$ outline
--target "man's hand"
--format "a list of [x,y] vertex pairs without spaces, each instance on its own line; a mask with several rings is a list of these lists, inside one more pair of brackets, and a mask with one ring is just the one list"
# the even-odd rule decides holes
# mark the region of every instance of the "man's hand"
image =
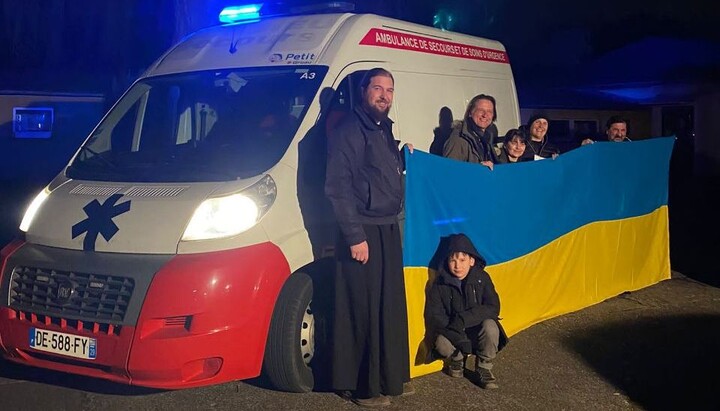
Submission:
[[350,254],[353,259],[358,261],[363,264],[367,263],[369,256],[369,250],[368,246],[367,241],[362,241],[364,242],[354,245],[350,246]]
[[411,155],[413,153],[414,147],[412,143],[406,143],[405,146],[408,150]]
[[494,164],[493,165],[492,161],[483,161],[479,163],[489,168],[492,172],[493,168]]
[[581,145],[593,144],[594,142],[594,140],[587,138],[583,140],[582,139]]

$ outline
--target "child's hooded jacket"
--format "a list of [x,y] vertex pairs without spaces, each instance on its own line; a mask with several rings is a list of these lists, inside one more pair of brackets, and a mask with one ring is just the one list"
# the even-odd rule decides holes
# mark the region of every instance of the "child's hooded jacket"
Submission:
[[[445,261],[438,272],[438,276],[430,290],[426,307],[426,318],[429,334],[434,337],[438,334],[444,335],[455,347],[460,348],[463,352],[470,353],[470,341],[467,335],[467,330],[479,326],[484,320],[489,319],[495,320],[500,331],[499,350],[509,341],[506,334],[499,321],[500,301],[489,274],[484,269],[486,262],[476,249],[469,238],[463,234],[450,235]],[[470,270],[466,278],[462,281],[453,276],[447,269],[447,257],[457,252],[462,252],[475,257],[475,264]]]

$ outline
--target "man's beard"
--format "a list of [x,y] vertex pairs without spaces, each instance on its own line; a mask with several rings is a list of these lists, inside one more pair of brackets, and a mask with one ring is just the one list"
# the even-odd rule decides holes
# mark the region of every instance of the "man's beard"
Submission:
[[388,116],[390,109],[391,105],[389,103],[387,107],[385,110],[381,110],[376,107],[377,106],[371,105],[366,105],[365,110],[377,121],[382,121],[388,118]]

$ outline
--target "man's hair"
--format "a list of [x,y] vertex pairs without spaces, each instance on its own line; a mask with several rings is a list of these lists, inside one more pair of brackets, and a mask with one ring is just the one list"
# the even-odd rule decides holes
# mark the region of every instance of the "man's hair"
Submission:
[[627,123],[626,119],[621,116],[617,115],[616,116],[612,116],[607,120],[606,125],[606,130],[609,130],[612,125],[613,124],[620,123],[624,123],[627,127]]
[[465,120],[470,117],[477,101],[482,100],[487,100],[491,102],[493,106],[493,116],[492,120],[494,123],[497,119],[497,113],[496,102],[495,98],[489,95],[479,94],[472,98],[468,104],[464,117]]
[[360,87],[362,92],[364,93],[371,81],[373,77],[379,76],[383,76],[388,77],[392,80],[394,85],[394,78],[392,74],[387,70],[383,68],[377,67],[367,71],[364,75],[360,83]]

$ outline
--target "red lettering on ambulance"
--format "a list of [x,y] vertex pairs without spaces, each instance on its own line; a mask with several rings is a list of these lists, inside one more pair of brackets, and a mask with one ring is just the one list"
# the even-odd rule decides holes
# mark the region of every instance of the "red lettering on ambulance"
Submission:
[[509,60],[506,52],[501,50],[497,50],[429,38],[417,35],[395,32],[383,29],[373,28],[362,39],[359,44],[361,45],[382,47],[414,51],[432,54],[486,61],[508,64]]

